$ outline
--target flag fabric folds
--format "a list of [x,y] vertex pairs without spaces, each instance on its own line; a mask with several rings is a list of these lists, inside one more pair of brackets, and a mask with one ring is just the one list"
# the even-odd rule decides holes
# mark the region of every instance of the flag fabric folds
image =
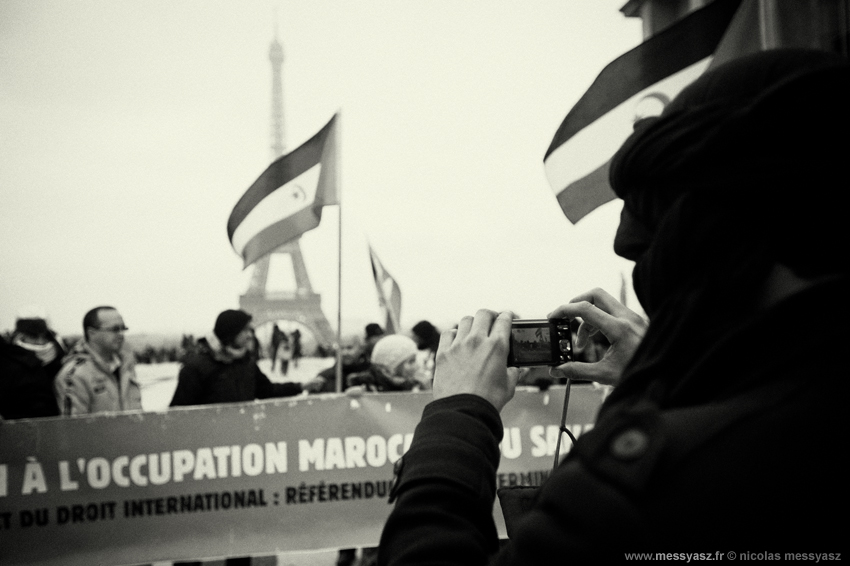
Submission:
[[389,273],[384,269],[382,264],[370,244],[369,249],[371,260],[373,274],[375,281],[380,305],[384,310],[386,314],[385,329],[387,334],[394,334],[401,330],[400,322],[401,295],[399,286]]
[[227,224],[227,232],[232,246],[243,259],[245,268],[280,246],[295,239],[305,232],[319,226],[323,206],[339,204],[337,165],[337,114],[331,120],[314,136],[296,149],[274,161],[247,190],[234,207]]
[[546,175],[564,213],[573,224],[599,206],[615,198],[608,181],[609,160],[631,132],[635,119],[660,113],[660,109],[706,69],[742,0],[716,0],[652,37],[606,66],[568,114],[558,129],[544,157]]

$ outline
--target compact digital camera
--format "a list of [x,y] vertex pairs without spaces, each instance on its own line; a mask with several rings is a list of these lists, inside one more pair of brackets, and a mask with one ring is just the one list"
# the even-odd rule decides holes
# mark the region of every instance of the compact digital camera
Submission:
[[512,324],[508,360],[508,366],[516,367],[537,366],[557,366],[572,360],[572,345],[569,319],[530,319],[528,320],[514,320]]

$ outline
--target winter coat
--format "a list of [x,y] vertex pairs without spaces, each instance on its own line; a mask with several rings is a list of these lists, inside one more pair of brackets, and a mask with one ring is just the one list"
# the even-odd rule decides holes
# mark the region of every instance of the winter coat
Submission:
[[[321,388],[315,393],[331,393],[336,392],[336,363],[330,367],[325,369],[318,373],[316,379],[321,381]],[[345,389],[348,377],[353,374],[365,371],[371,366],[364,356],[360,356],[354,363],[347,365],[343,363],[342,368],[343,389]]]
[[199,405],[250,401],[258,399],[298,395],[302,390],[301,384],[293,382],[283,383],[273,383],[259,368],[252,357],[246,353],[240,357],[234,357],[227,352],[213,336],[198,339],[198,347],[184,358],[178,377],[178,384],[171,402],[171,406]]
[[54,393],[54,378],[61,368],[64,352],[59,344],[54,340],[57,357],[45,366],[34,353],[5,340],[0,336],[0,417],[7,420],[13,419],[59,416],[59,411]]
[[[459,394],[427,404],[409,450],[396,465],[397,481],[390,495],[397,501],[383,531],[378,564],[406,565],[423,564],[492,564],[531,565],[602,563],[608,557],[623,561],[627,552],[705,552],[714,561],[727,551],[768,550],[779,552],[838,552],[847,536],[842,522],[834,519],[843,511],[847,469],[842,447],[847,426],[846,402],[842,394],[847,372],[844,351],[829,344],[846,344],[846,285],[842,284],[794,296],[753,324],[731,331],[692,368],[677,399],[693,399],[699,390],[701,401],[669,401],[661,406],[654,383],[611,402],[614,395],[605,400],[595,427],[583,435],[535,496],[530,510],[516,518],[510,542],[500,550],[493,513],[503,425],[496,409],[481,397]],[[793,332],[789,322],[806,312],[805,332]]]
[[81,414],[122,411],[142,411],[141,390],[135,374],[135,356],[126,344],[119,353],[120,365],[113,373],[105,362],[94,352],[83,338],[72,349],[63,361],[63,366],[54,382],[54,390],[61,413],[66,416]]

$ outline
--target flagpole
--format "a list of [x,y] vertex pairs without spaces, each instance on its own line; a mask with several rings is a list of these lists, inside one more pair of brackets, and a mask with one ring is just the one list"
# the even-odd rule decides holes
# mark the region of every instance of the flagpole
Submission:
[[341,393],[343,389],[342,376],[341,333],[342,291],[342,196],[341,154],[340,150],[341,128],[341,118],[338,112],[337,117],[336,131],[334,139],[336,158],[336,171],[338,195],[338,298],[337,321],[336,368],[335,376],[336,384],[336,392]]

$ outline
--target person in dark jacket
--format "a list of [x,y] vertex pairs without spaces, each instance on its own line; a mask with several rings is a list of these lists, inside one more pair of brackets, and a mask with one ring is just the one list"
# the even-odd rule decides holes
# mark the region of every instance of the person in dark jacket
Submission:
[[0,336],[0,417],[7,420],[59,416],[59,410],[54,393],[54,378],[61,368],[65,352],[53,331],[49,329],[45,317],[36,313],[21,313],[16,321],[15,328],[8,342]]
[[379,564],[565,564],[628,560],[627,552],[700,553],[699,560],[745,557],[745,553],[816,553],[836,559],[847,536],[840,522],[848,468],[841,449],[848,422],[844,397],[847,366],[842,345],[848,343],[850,258],[830,245],[843,240],[846,211],[834,204],[847,186],[846,135],[850,128],[850,67],[846,59],[823,52],[776,50],[740,58],[705,73],[670,103],[660,116],[641,123],[611,161],[610,184],[625,203],[614,245],[616,253],[635,261],[633,284],[650,325],[602,290],[593,290],[556,309],[549,316],[581,318],[585,332],[603,332],[611,346],[599,362],[560,365],[558,374],[617,384],[603,404],[594,428],[581,436],[534,497],[529,511],[514,517],[509,541],[500,552],[492,513],[502,427],[499,412],[512,397],[519,372],[505,367],[512,314],[481,310],[441,336],[432,402],[425,408],[410,448],[397,465],[397,480],[390,496],[396,503],[382,533]]
[[[212,334],[199,339],[196,348],[185,356],[178,377],[178,384],[170,405],[179,406],[241,402],[259,399],[294,396],[302,393],[302,385],[296,382],[274,383],[257,367],[259,347],[251,322],[252,316],[241,310],[225,310],[218,315]],[[248,566],[251,562],[251,557],[232,557],[225,560],[226,566]],[[200,566],[200,562],[176,562],[174,566]]]
[[[342,364],[341,378],[343,390],[346,386],[348,375],[369,370],[369,361],[364,352],[364,345],[359,335],[353,334],[341,336],[340,345],[340,357]],[[308,385],[310,393],[325,393],[336,392],[336,375],[337,365],[335,364],[321,371],[317,375]]]
[[179,406],[239,402],[277,397],[293,396],[302,392],[302,385],[296,382],[274,383],[260,370],[251,354],[253,335],[251,324],[252,317],[242,310],[226,310],[218,315],[212,334],[198,340],[197,349],[185,356],[178,377],[178,384],[171,402],[171,406]]

